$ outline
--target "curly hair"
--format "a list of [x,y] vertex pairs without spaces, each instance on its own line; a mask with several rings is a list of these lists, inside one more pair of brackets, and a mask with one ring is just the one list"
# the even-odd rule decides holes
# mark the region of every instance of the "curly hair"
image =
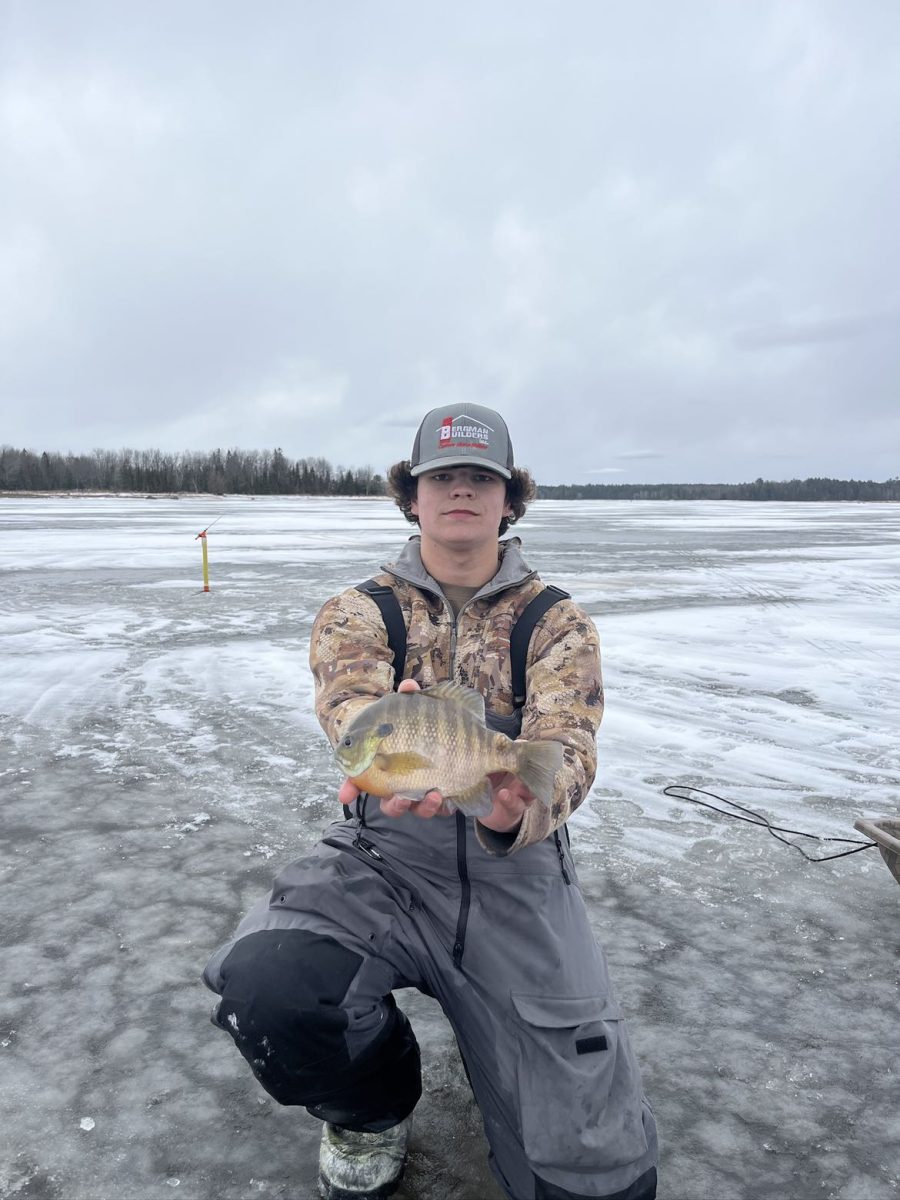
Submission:
[[[522,518],[529,503],[535,498],[536,488],[532,476],[526,469],[513,467],[511,479],[506,480],[506,502],[512,511],[511,515],[502,517],[497,536],[502,536],[508,528]],[[411,474],[411,465],[409,460],[404,460],[394,464],[389,470],[387,480],[387,491],[408,521],[418,526],[418,518],[412,513],[411,506],[417,495],[417,478]]]

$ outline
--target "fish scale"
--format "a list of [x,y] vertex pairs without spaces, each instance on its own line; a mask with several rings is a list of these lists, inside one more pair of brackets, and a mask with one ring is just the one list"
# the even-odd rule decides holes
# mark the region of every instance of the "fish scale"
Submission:
[[562,745],[549,741],[514,741],[487,728],[481,694],[448,680],[425,691],[388,694],[363,710],[345,730],[335,752],[338,763],[355,785],[374,796],[400,795],[419,800],[430,790],[440,790],[448,809],[458,808],[474,815],[486,815],[493,804],[489,774],[508,771],[518,775],[537,799],[549,808],[555,777],[562,763]]
[[[423,705],[421,719],[409,719],[409,703],[401,700],[385,707],[384,722],[394,724],[394,730],[380,742],[379,755],[391,756],[417,753],[428,762],[412,768],[406,767],[395,782],[403,788],[403,794],[423,794],[431,788],[439,788],[450,796],[468,790],[489,772],[515,768],[516,758],[512,743],[502,735],[479,729],[474,721],[460,722],[452,706],[429,700]],[[430,755],[428,746],[441,748],[441,754]]]

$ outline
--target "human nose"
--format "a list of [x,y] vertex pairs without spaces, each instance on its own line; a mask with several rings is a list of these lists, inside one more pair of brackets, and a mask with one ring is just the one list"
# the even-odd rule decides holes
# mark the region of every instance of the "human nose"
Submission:
[[474,486],[471,480],[466,477],[458,477],[453,480],[451,487],[451,495],[458,495],[463,494],[470,495],[474,493]]

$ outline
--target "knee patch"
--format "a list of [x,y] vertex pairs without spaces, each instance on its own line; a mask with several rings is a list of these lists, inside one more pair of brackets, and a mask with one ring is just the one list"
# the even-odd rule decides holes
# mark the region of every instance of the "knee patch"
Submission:
[[271,929],[250,934],[236,943],[221,966],[222,998],[214,1022],[230,1034],[261,1085],[281,1104],[306,1105],[315,1116],[353,1128],[374,1131],[392,1126],[411,1112],[421,1093],[418,1047],[409,1024],[389,994],[381,1000],[386,1013],[368,1045],[356,1045],[355,1058],[348,1052],[348,1016],[341,1005],[364,959],[329,937],[300,930]]
[[348,1059],[343,1033],[348,1023],[340,1004],[363,960],[359,955],[327,936],[296,929],[269,929],[248,935],[237,942],[222,965],[222,999],[216,1018],[218,1025],[228,1031],[253,1067],[261,1066],[277,1051],[279,1058],[301,1063],[332,1059],[336,1067]]

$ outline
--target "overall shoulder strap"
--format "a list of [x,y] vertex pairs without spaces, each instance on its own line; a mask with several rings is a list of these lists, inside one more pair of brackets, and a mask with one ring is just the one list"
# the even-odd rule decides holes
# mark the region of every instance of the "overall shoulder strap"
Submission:
[[[355,585],[356,589],[370,596],[376,603],[380,611],[388,637],[388,644],[393,656],[394,670],[394,690],[396,690],[403,676],[406,658],[407,630],[400,605],[393,590],[390,586],[378,584],[374,579],[369,579],[359,584]],[[363,823],[366,797],[364,792],[357,802],[357,809]],[[351,820],[353,813],[349,806],[343,805],[344,819]],[[362,800],[362,813],[359,813],[359,804]]]
[[[511,631],[510,638],[511,667],[514,703],[517,708],[524,704],[526,697],[526,662],[531,636],[538,622],[549,609],[560,600],[571,597],[569,593],[553,585],[548,585],[530,601]],[[553,834],[564,883],[569,886],[571,880],[567,868],[558,828]],[[563,824],[567,842],[569,843],[568,825]]]
[[[523,703],[526,695],[525,679],[527,655],[533,630],[547,611],[561,599],[569,598],[571,594],[553,585],[548,585],[529,602],[511,631],[510,640],[511,667],[514,697],[516,705]],[[384,622],[395,666],[395,690],[402,678],[406,655],[406,640],[407,634],[403,613],[391,586],[378,584],[373,578],[356,585],[356,589],[370,596],[378,606]]]
[[356,589],[370,596],[378,605],[388,636],[388,644],[393,656],[395,674],[394,689],[396,689],[403,677],[406,659],[407,632],[403,614],[395,593],[390,586],[378,584],[373,578],[356,585]]
[[548,585],[533,598],[525,608],[511,631],[510,643],[511,668],[514,703],[517,708],[524,703],[526,696],[526,663],[530,641],[534,628],[546,612],[559,601],[570,597],[569,593],[553,585]]

